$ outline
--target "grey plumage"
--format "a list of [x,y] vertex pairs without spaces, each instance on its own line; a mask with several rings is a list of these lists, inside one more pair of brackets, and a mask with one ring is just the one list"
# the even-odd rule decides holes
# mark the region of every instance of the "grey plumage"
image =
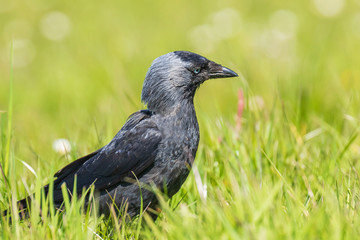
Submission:
[[[109,206],[114,202],[120,210],[123,204],[128,204],[127,212],[131,218],[140,212],[140,193],[138,184],[132,182],[134,173],[141,183],[154,186],[162,191],[166,189],[169,197],[173,196],[180,188],[188,175],[195,157],[199,142],[199,128],[193,102],[194,95],[199,85],[210,78],[235,77],[236,73],[199,55],[189,52],[177,51],[161,56],[154,60],[145,78],[141,97],[148,109],[139,111],[131,115],[123,127],[107,145],[91,154],[77,160],[62,169],[55,174],[53,198],[56,206],[60,206],[63,201],[61,185],[65,183],[70,192],[73,192],[74,177],[77,176],[77,194],[81,193],[82,189],[94,185],[100,212],[109,215]],[[158,204],[156,196],[151,190],[142,188],[143,206],[153,208]],[[26,209],[27,203],[25,199],[19,202]],[[48,186],[45,186],[45,193],[48,194]]]

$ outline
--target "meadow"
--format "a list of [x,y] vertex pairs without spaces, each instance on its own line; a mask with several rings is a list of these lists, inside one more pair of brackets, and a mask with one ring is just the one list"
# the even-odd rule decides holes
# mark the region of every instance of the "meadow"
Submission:
[[[42,208],[42,219],[36,203],[29,219],[20,222],[14,214],[10,225],[4,217],[0,216],[0,235],[2,239],[358,239],[360,234],[360,161],[360,53],[360,0],[260,1],[204,1],[114,1],[98,2],[78,1],[14,0],[0,2],[0,161],[2,169],[0,176],[0,211],[7,209],[18,200],[33,192],[38,201],[41,197],[41,186],[47,184],[57,170],[78,158],[107,144],[122,126],[130,114],[146,107],[140,102],[141,87],[148,68],[156,57],[175,50],[186,50],[198,53],[239,73],[239,78],[211,80],[201,86],[195,98],[195,102],[201,137],[194,168],[180,191],[170,201],[160,194],[162,213],[154,223],[145,213],[130,222],[115,218],[105,219],[93,211],[83,211],[83,199],[65,202],[65,214]],[[58,139],[67,139],[72,147],[68,154],[53,150],[53,143]]]

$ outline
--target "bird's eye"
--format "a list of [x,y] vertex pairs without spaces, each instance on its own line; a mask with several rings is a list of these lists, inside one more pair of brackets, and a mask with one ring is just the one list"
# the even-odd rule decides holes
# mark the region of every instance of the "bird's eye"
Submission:
[[200,73],[201,69],[200,68],[196,68],[194,71],[195,75],[196,74]]

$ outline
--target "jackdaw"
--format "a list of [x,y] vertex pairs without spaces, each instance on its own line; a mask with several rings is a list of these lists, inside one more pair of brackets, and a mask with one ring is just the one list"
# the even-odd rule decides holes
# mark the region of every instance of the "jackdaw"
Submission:
[[[235,72],[195,53],[184,51],[175,51],[156,58],[147,72],[143,86],[141,99],[147,106],[147,110],[141,110],[132,114],[118,133],[106,146],[69,164],[54,175],[53,190],[53,200],[55,206],[60,207],[64,201],[61,186],[65,183],[69,193],[81,195],[84,189],[94,185],[98,207],[101,214],[109,215],[111,206],[115,204],[117,209],[123,209],[124,205],[130,218],[137,215],[141,209],[141,191],[143,208],[152,209],[158,207],[158,198],[152,189],[140,186],[152,186],[163,192],[165,191],[170,198],[178,191],[190,172],[197,150],[199,142],[199,128],[193,102],[195,92],[202,83],[209,79],[234,77],[238,76]],[[29,205],[30,196],[18,202],[21,210],[26,212]],[[46,196],[49,192],[49,184],[43,188]],[[154,212],[152,218],[157,218]],[[137,183],[136,178],[141,184]]]

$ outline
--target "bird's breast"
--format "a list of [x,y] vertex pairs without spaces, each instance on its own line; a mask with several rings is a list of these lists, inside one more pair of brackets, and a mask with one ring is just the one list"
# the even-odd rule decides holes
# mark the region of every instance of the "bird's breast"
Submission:
[[162,140],[159,145],[153,169],[149,171],[148,179],[154,182],[159,188],[163,188],[165,182],[169,197],[176,193],[186,179],[190,171],[195,158],[199,142],[199,128],[194,108],[190,107],[177,108],[177,110],[165,116],[155,116],[155,120],[158,127],[162,134]]
[[186,179],[190,171],[195,158],[199,140],[199,134],[195,127],[192,129],[187,129],[181,133],[174,131],[170,134],[167,134],[163,141],[160,144],[158,153],[155,161],[154,168],[148,173],[152,175],[150,178],[161,190],[166,185],[168,197],[170,197],[178,191]]

